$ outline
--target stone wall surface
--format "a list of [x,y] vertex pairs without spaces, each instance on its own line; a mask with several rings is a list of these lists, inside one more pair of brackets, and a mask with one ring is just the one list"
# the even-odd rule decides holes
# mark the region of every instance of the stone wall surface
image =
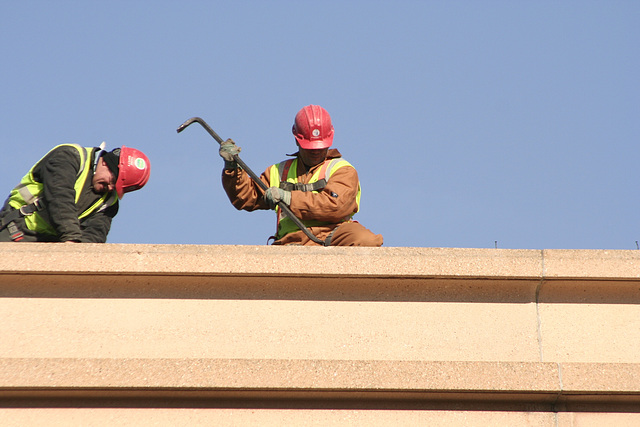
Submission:
[[248,246],[0,243],[0,425],[36,425],[47,419],[48,424],[135,425],[217,424],[228,425],[528,425],[541,426],[640,425],[640,251],[594,250],[522,250],[438,248],[347,248]]

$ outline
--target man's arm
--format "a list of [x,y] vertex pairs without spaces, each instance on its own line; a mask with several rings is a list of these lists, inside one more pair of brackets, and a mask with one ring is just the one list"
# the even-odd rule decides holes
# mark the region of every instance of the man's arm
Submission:
[[[251,211],[261,209],[270,209],[263,197],[264,192],[257,185],[246,172],[239,168],[235,169],[224,169],[222,176],[223,187],[229,199],[234,207],[239,210]],[[268,186],[269,184],[268,173],[270,169],[269,167],[259,178]]]
[[115,204],[108,207],[104,210],[99,212],[96,212],[84,218],[80,222],[80,224],[82,235],[80,242],[85,243],[105,243],[108,235],[113,217],[117,214],[119,208],[119,204],[117,201]]

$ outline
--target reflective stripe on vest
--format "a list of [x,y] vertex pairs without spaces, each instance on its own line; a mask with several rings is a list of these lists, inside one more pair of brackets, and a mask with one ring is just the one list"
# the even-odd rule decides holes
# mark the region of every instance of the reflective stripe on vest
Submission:
[[[270,187],[280,187],[281,182],[285,182],[298,185],[297,174],[298,158],[284,161],[270,167]],[[332,174],[337,170],[345,166],[352,166],[349,162],[341,158],[326,159],[322,166],[315,171],[308,184],[313,184],[323,180],[329,181]],[[277,226],[276,239],[280,239],[289,233],[300,230],[290,218],[282,215],[279,208],[276,205],[277,221]],[[303,220],[302,222],[306,227],[323,226],[334,224],[334,222],[330,222],[313,220]],[[358,182],[358,189],[356,197],[356,213],[359,208],[361,190]],[[349,221],[355,213],[347,216],[340,222]],[[321,192],[322,188],[310,190],[315,193]]]
[[[39,160],[23,178],[20,182],[11,192],[9,199],[9,205],[16,209],[32,203],[41,196],[44,187],[43,183],[36,181],[33,175],[34,168],[52,151],[63,146],[69,146],[75,148],[78,152],[80,156],[80,169],[77,174],[74,186],[75,194],[75,203],[78,203],[82,191],[90,172],[93,168],[91,164],[91,154],[94,148],[85,148],[76,144],[62,144],[55,147]],[[27,228],[38,233],[56,235],[57,233],[53,227],[48,223],[36,212],[31,215],[24,217]],[[79,220],[98,210],[104,209],[108,206],[112,205],[117,201],[117,197],[114,191],[103,195],[99,200],[86,210],[79,215]]]

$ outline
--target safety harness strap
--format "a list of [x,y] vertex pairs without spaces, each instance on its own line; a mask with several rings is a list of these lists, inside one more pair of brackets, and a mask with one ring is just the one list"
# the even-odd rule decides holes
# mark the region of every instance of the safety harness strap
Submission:
[[294,160],[295,159],[290,159],[285,162],[280,175],[280,183],[279,188],[288,191],[292,191],[296,190],[306,192],[319,191],[326,187],[327,182],[326,177],[328,167],[333,165],[335,159],[325,160],[319,172],[318,180],[315,182],[307,184],[287,182],[289,170]]
[[292,191],[296,190],[306,192],[317,191],[321,190],[325,187],[328,182],[324,178],[320,180],[313,183],[306,184],[298,183],[293,183],[282,181],[280,184],[279,188],[288,191]]
[[[311,192],[315,191],[319,192],[325,188],[327,184],[327,176],[331,176],[332,170],[336,164],[340,163],[341,158],[325,159],[319,170],[311,177],[317,181],[308,184],[288,182],[289,172],[294,163],[298,159],[290,159],[280,163],[276,166],[278,176],[275,169],[271,171],[271,183],[279,179],[279,188],[288,191],[292,191],[296,190],[306,192]],[[277,214],[276,222],[277,228],[276,236],[272,236],[267,240],[267,244],[272,238],[275,242],[278,233],[282,218],[282,214],[280,210],[276,208]],[[334,233],[332,231],[328,238],[324,243],[324,246],[329,246]],[[291,180],[297,180],[294,173]],[[345,220],[349,220],[351,216],[347,216]],[[304,224],[308,227],[312,226],[309,224]]]
[[12,240],[19,241],[23,239],[24,233],[20,230],[16,224],[16,221],[23,217],[28,216],[43,208],[40,198],[36,198],[32,204],[25,205],[18,209],[12,209],[4,213],[0,219],[0,231],[6,227]]
[[43,209],[42,203],[40,198],[36,198],[33,203],[23,206],[18,209],[12,209],[5,212],[1,219],[1,224],[0,229],[4,228],[9,222],[13,222],[21,218],[21,217],[28,216],[39,210]]

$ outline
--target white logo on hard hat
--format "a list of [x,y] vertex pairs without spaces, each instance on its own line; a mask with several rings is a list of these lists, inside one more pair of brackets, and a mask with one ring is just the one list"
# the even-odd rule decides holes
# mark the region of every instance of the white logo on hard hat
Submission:
[[312,134],[312,136],[317,137],[320,135],[320,130],[318,129],[313,129]]
[[136,158],[134,163],[136,167],[140,170],[144,170],[146,167],[146,163],[144,159],[140,158]]

